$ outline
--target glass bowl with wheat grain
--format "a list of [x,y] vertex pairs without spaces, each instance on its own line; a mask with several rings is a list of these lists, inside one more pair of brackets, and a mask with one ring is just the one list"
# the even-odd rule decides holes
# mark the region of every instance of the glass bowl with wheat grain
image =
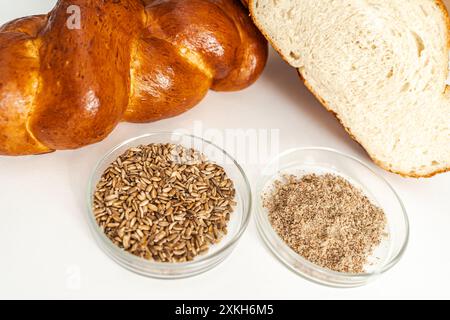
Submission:
[[194,276],[207,271],[219,264],[230,255],[248,225],[252,206],[251,189],[247,178],[242,168],[227,152],[210,142],[198,137],[177,133],[166,132],[148,134],[125,141],[108,152],[99,162],[95,168],[89,183],[87,197],[89,226],[101,249],[112,259],[124,268],[144,276],[165,279],[174,279]]

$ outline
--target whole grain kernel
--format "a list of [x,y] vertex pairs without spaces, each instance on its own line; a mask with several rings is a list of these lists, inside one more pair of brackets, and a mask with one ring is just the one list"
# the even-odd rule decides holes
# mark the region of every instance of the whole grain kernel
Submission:
[[228,177],[224,169],[218,165],[207,160],[204,155],[195,150],[172,144],[152,144],[129,149],[112,163],[105,171],[97,185],[93,198],[94,202],[93,211],[97,223],[110,240],[118,246],[140,257],[161,262],[181,262],[192,261],[195,257],[208,251],[211,245],[217,243],[228,233],[227,226],[236,205],[234,183]]

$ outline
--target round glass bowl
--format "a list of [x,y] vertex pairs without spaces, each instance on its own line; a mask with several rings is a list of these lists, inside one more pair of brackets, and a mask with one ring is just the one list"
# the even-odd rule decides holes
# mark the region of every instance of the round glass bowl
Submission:
[[[393,267],[401,258],[407,246],[409,235],[409,223],[403,204],[394,190],[385,179],[380,176],[358,159],[330,149],[320,148],[305,148],[287,151],[273,160],[264,168],[259,183],[255,201],[257,208],[256,218],[257,226],[263,240],[276,257],[292,270],[298,274],[308,279],[321,284],[337,287],[355,287],[364,285]],[[309,173],[323,174],[329,173],[342,176],[359,188],[375,203],[384,210],[387,218],[387,230],[388,236],[369,259],[369,263],[365,274],[351,274],[332,271],[313,264],[296,253],[279,237],[270,224],[267,211],[263,206],[262,200],[263,194],[269,191],[274,181],[284,174],[291,174],[300,175]]]
[[[214,267],[223,261],[232,251],[248,225],[252,206],[252,200],[251,191],[247,177],[238,163],[226,152],[217,146],[198,137],[173,133],[152,133],[126,141],[108,152],[96,167],[89,182],[87,198],[88,208],[88,221],[95,238],[99,245],[107,255],[119,264],[129,270],[145,276],[166,279],[173,279],[193,276],[204,272]],[[118,247],[105,235],[96,222],[93,211],[93,195],[97,184],[106,168],[128,149],[142,145],[154,144],[155,143],[168,143],[180,145],[200,151],[211,161],[223,167],[229,177],[235,183],[237,205],[228,224],[228,234],[217,244],[213,245],[207,253],[198,257],[191,262],[177,263],[165,263],[150,261],[136,256]]]

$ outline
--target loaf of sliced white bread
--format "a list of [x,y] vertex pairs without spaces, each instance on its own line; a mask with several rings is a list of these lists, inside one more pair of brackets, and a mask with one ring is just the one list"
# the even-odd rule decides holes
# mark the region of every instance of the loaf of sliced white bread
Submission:
[[449,71],[449,18],[445,6],[441,1],[429,0],[249,0],[249,8],[255,23],[287,62],[298,69],[307,86],[329,111],[335,113],[352,137],[364,147],[375,162],[387,170],[409,177],[427,177],[450,170],[450,92],[447,82]]

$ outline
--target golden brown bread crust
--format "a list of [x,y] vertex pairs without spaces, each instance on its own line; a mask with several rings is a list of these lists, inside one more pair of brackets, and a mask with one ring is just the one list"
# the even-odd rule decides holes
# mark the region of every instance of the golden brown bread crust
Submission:
[[124,120],[132,122],[148,122],[178,115],[190,109],[202,99],[210,88],[217,91],[232,91],[244,89],[255,82],[264,69],[268,54],[267,42],[251,21],[241,4],[235,1],[223,0],[184,0],[182,1],[147,1],[146,10],[149,22],[146,28],[147,32],[136,46],[134,61],[139,62],[132,64],[132,92]]
[[[40,51],[41,61],[40,75],[41,81],[35,108],[30,120],[30,129],[39,141],[53,149],[74,149],[103,140],[112,131],[122,118],[128,103],[130,80],[129,74],[131,58],[130,52],[135,39],[129,35],[137,34],[144,28],[144,17],[141,3],[134,0],[122,0],[120,7],[112,1],[106,2],[92,10],[95,0],[60,0],[50,14],[45,33],[40,38],[43,44]],[[70,30],[66,27],[67,21],[67,14],[62,15],[70,5],[78,5],[81,9],[83,26],[78,30]]]
[[0,142],[0,153],[21,155],[50,152],[51,150],[39,142],[35,138],[28,130],[27,126],[29,117],[32,113],[39,82],[39,70],[38,49],[32,39],[26,34],[22,33],[11,32],[9,33],[0,33]]
[[[192,0],[187,1],[157,1],[155,4],[147,6],[147,11],[150,22],[148,28],[151,35],[166,40],[182,50],[186,51],[185,55],[191,54],[195,56],[195,62],[203,65],[203,67],[210,71],[213,78],[218,79],[225,77],[233,66],[233,62],[237,48],[240,44],[240,39],[235,25],[231,19],[220,8],[215,6],[212,1]],[[174,21],[182,21],[182,23],[174,23]]]
[[[329,107],[328,102],[318,95],[316,91],[312,87],[305,79],[302,74],[300,69],[298,69],[298,75],[308,89],[324,107],[328,111],[334,115],[344,128],[351,138],[361,146],[367,153],[374,163],[383,169],[392,173],[397,174],[406,178],[430,178],[441,173],[450,172],[450,167],[442,170],[438,170],[429,174],[425,175],[418,174],[414,172],[400,172],[395,170],[384,163],[368,152],[352,132],[351,129],[344,125],[344,124],[338,115]],[[254,0],[242,0],[243,3],[247,5],[254,23],[263,35],[268,41],[271,46],[275,49],[285,62],[289,63],[284,55],[261,26],[252,11]],[[439,7],[446,18],[447,28],[449,31],[447,35],[447,40],[449,51],[450,49],[450,19],[448,11],[443,1],[444,0],[435,0],[435,2]],[[447,86],[447,91],[449,87]]]
[[195,65],[190,63],[177,52],[177,48],[166,41],[156,38],[142,39],[137,45],[135,58],[131,68],[133,81],[132,92],[130,95],[130,100],[124,118],[125,121],[138,123],[154,121],[160,119],[175,116],[188,110],[199,102],[205,96],[212,84],[212,78],[208,76]]
[[249,83],[254,83],[263,71],[268,57],[268,47],[265,38],[253,24],[249,18],[248,11],[242,9],[242,4],[235,1],[223,0],[213,0],[222,11],[227,12],[229,16],[234,22],[240,37],[241,45],[237,47],[235,62],[227,77],[220,79],[215,79],[213,86],[213,90],[220,91],[231,91],[240,90],[246,88]]
[[7,23],[0,28],[0,33],[13,32],[24,33],[32,37],[36,37],[39,31],[44,27],[47,22],[47,15],[34,15],[32,16],[16,19]]
[[[201,100],[210,88],[220,91],[239,90],[251,85],[263,71],[268,55],[267,44],[238,0],[102,0],[59,0],[53,10],[46,16],[34,16],[16,20],[0,28],[0,67],[3,72],[0,76],[0,154],[9,155],[39,154],[54,150],[78,148],[104,139],[120,121],[147,122],[177,115],[191,108]],[[71,29],[67,27],[67,8],[74,5],[79,6],[81,13],[81,29]]]

